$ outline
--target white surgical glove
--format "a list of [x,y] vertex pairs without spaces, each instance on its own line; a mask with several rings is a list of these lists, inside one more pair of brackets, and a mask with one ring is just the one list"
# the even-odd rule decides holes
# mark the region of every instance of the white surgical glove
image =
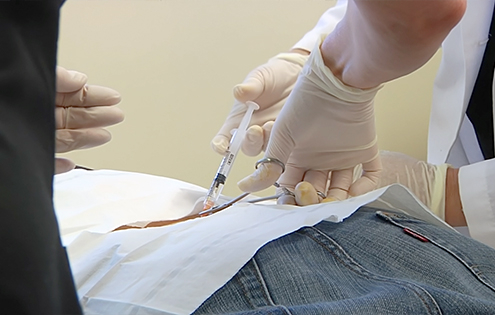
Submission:
[[261,108],[254,112],[251,121],[251,126],[247,131],[246,137],[242,146],[242,150],[246,155],[255,156],[265,149],[273,123],[280,111],[293,87],[302,68],[308,57],[309,56],[293,52],[289,53],[282,53],[272,58],[265,64],[258,67],[249,73],[243,83],[239,84],[234,87],[234,96],[236,100],[222,127],[211,142],[212,147],[218,154],[224,154],[228,148],[231,137],[231,131],[239,126],[240,122],[247,108],[242,104],[248,101],[256,102]]
[[[265,154],[265,158],[275,158],[285,164],[286,170],[281,177],[282,169],[277,163],[263,163],[255,172],[238,183],[240,190],[252,192],[264,189],[278,181],[280,185],[293,189],[298,182],[305,181],[311,183],[317,190],[334,199],[344,199],[351,195],[359,195],[377,187],[381,166],[375,129],[373,99],[380,87],[369,89],[360,89],[347,86],[337,79],[324,64],[318,43],[301,73],[294,88],[281,112],[275,122]],[[352,183],[354,166],[363,164],[363,174],[356,182]],[[331,171],[330,187],[327,187],[327,180]]]
[[[388,186],[394,184],[400,184],[406,187],[426,206],[441,219],[445,219],[445,192],[448,164],[436,165],[421,161],[402,153],[386,151],[380,151],[380,156],[383,167],[377,188]],[[319,199],[315,188],[310,184],[306,182],[302,182],[297,184],[294,191],[296,205],[305,205],[317,203],[322,199]],[[362,166],[358,165],[354,170],[354,181],[358,179],[362,176]]]
[[[449,166],[448,164],[434,165],[414,158],[402,153],[386,151],[381,151],[380,153],[383,169],[379,182],[378,188],[397,183],[407,187],[418,199],[441,219],[445,219],[445,191],[447,170]],[[361,167],[356,167],[355,174],[359,177],[361,173]]]
[[[102,128],[121,122],[124,118],[122,110],[115,106],[120,102],[121,98],[119,93],[112,89],[105,87],[93,85],[87,85],[87,76],[81,72],[67,70],[61,67],[57,67],[56,76],[56,107],[55,111],[56,125],[56,153],[62,153],[74,150],[94,147],[106,143],[111,139],[111,135],[107,130]],[[56,158],[56,173],[60,173],[68,171],[74,168],[74,163],[70,160]]]

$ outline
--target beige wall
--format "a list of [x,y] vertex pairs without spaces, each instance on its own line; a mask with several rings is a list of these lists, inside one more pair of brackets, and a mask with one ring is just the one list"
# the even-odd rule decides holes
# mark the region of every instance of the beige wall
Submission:
[[[59,46],[59,64],[67,68],[84,72],[89,76],[89,83],[112,87],[122,94],[123,100],[120,106],[126,112],[126,120],[121,124],[110,128],[114,139],[102,147],[65,154],[79,164],[95,168],[126,170],[166,176],[208,187],[221,160],[210,148],[209,142],[222,123],[233,101],[231,90],[252,69],[277,53],[287,50],[308,30],[313,27],[321,13],[335,1],[311,0],[195,0],[68,0],[63,8]],[[415,74],[391,83],[379,93],[376,103],[378,129],[381,149],[402,151],[418,158],[425,158],[427,130],[432,83],[439,60],[437,55],[432,61]],[[240,192],[234,183],[251,172],[256,159],[240,156],[223,192],[232,196]]]

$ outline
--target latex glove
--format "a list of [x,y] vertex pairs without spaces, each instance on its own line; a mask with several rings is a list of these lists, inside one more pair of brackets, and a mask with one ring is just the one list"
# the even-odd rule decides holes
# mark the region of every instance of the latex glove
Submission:
[[[120,94],[114,90],[109,88],[95,85],[87,85],[87,76],[81,72],[67,70],[61,67],[57,67],[56,94],[56,107],[55,111],[56,125],[56,153],[62,153],[74,150],[94,147],[108,142],[111,138],[110,132],[103,128],[123,121],[123,111],[115,106],[121,99]],[[65,158],[64,160],[56,160],[56,173],[67,171],[73,168],[75,164]]]
[[234,87],[234,96],[236,100],[222,127],[211,142],[212,148],[218,153],[223,155],[228,148],[233,129],[237,128],[246,110],[243,104],[248,101],[255,101],[261,108],[254,112],[251,121],[251,125],[247,132],[246,137],[241,148],[244,153],[249,156],[255,156],[265,149],[268,141],[273,122],[279,113],[293,87],[300,72],[308,56],[293,52],[290,53],[282,53],[270,59],[266,64],[262,65],[251,71],[242,83]]
[[[407,187],[418,199],[441,219],[445,219],[445,190],[447,170],[449,166],[448,164],[435,165],[422,161],[418,160],[403,153],[386,151],[381,151],[380,154],[383,166],[383,170],[379,181],[378,188],[397,183]],[[357,167],[355,171],[356,178],[360,176],[361,172],[361,167]]]
[[[400,184],[406,187],[426,206],[440,218],[445,219],[445,189],[448,164],[434,165],[421,161],[402,153],[386,151],[380,151],[380,156],[383,168],[378,184],[378,188],[384,187],[394,184]],[[294,191],[295,196],[293,204],[304,205],[314,204],[323,201],[318,197],[316,189],[310,184],[306,182],[302,182],[297,184]],[[362,176],[362,166],[358,165],[354,170],[354,181],[358,179]]]
[[[281,177],[282,169],[277,163],[262,164],[255,172],[238,183],[240,190],[251,192],[262,190],[278,181],[280,185],[293,189],[298,182],[305,181],[311,183],[316,189],[335,199],[344,199],[350,196],[359,195],[377,187],[381,166],[375,130],[373,100],[375,95],[380,87],[364,90],[346,86],[340,82],[324,64],[318,43],[309,58],[294,88],[274,125],[264,157],[279,159],[287,167]],[[352,183],[354,166],[363,164],[363,174],[356,182]],[[330,185],[327,192],[327,181],[331,171]]]
[[65,158],[56,157],[55,160],[55,174],[59,174],[67,172],[75,168],[76,165],[75,164],[72,160]]

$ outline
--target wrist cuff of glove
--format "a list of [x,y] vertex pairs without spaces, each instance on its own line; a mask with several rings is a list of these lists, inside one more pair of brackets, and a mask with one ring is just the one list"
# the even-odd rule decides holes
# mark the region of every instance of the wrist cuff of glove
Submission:
[[309,55],[304,55],[297,53],[292,53],[289,52],[285,53],[280,53],[270,59],[270,60],[275,59],[284,60],[298,65],[302,67],[304,66],[309,57]]
[[[326,34],[322,34],[319,40],[316,44],[309,57],[308,61],[301,74],[308,77],[312,77],[311,81],[323,90],[341,100],[351,103],[362,103],[372,101],[379,89],[383,88],[383,84],[373,88],[366,89],[362,89],[346,85],[339,79],[332,72],[324,63],[320,47],[327,35]],[[316,82],[315,78],[319,78]]]
[[431,188],[432,189],[431,196],[431,201],[430,208],[433,213],[443,220],[445,219],[445,195],[446,181],[447,169],[452,166],[448,164],[441,164],[443,165],[436,166],[434,178],[435,178],[434,182]]

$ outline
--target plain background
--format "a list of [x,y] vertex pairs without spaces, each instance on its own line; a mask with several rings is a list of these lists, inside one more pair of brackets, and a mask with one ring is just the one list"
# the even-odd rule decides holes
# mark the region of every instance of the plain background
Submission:
[[[208,188],[221,161],[221,157],[210,148],[210,141],[221,126],[233,103],[232,88],[243,80],[247,73],[277,53],[287,51],[308,31],[312,28],[325,10],[334,5],[335,1],[311,0],[68,0],[62,10],[58,64],[69,69],[80,71],[88,75],[89,83],[111,87],[122,94],[120,106],[127,115],[123,123],[109,128],[113,136],[112,141],[100,147],[63,154],[78,164],[97,169],[111,169],[139,172],[175,178]],[[390,83],[378,93],[375,104],[380,149],[403,152],[420,159],[426,159],[426,145],[433,80],[440,61],[440,52],[429,63],[415,73]],[[233,196],[239,193],[236,182],[253,171],[255,161],[261,157],[247,157],[240,154],[224,189],[224,194]],[[265,195],[274,192],[270,189],[258,195]]]

